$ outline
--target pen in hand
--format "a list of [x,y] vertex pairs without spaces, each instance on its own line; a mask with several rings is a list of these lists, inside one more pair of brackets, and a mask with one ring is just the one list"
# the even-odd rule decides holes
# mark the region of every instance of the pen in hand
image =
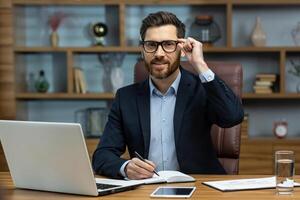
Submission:
[[[135,151],[136,152],[134,152],[137,157],[138,158],[144,162],[147,162],[145,163],[149,164],[144,158]],[[153,173],[154,173],[158,176],[160,176],[154,168]]]

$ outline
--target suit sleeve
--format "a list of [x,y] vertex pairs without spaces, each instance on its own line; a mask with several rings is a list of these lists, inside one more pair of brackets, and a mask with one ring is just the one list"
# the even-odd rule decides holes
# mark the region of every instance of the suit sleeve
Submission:
[[98,174],[100,174],[114,178],[120,178],[121,176],[119,172],[121,167],[126,160],[119,157],[125,152],[126,148],[125,140],[123,132],[121,112],[120,105],[120,92],[118,91],[115,99],[112,105],[112,107],[108,117],[108,121],[105,127],[103,135],[93,155],[92,164],[94,171]]
[[241,123],[243,119],[244,113],[241,101],[225,83],[224,81],[220,79],[216,74],[214,80],[203,84],[206,91],[208,107],[207,114],[211,122],[223,128],[229,128]]

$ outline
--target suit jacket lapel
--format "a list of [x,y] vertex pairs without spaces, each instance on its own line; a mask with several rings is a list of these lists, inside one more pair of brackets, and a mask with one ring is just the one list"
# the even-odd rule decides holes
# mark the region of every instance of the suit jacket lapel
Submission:
[[144,153],[143,157],[148,158],[150,141],[150,98],[149,79],[146,79],[145,81],[140,84],[138,88],[137,103],[139,112],[139,116],[141,124],[143,137],[144,141]]
[[174,113],[174,117],[173,121],[174,125],[175,143],[176,147],[179,141],[180,129],[181,128],[184,111],[185,110],[188,99],[193,95],[193,91],[194,85],[193,81],[189,78],[189,74],[183,69],[181,67],[181,74],[182,74],[177,93],[175,109]]

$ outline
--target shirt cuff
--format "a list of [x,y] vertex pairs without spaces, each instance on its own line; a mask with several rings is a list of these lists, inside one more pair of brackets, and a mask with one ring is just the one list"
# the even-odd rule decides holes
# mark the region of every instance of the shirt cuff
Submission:
[[130,160],[127,161],[122,165],[120,169],[120,173],[124,178],[128,178],[125,172],[125,168],[127,164],[128,164]]
[[214,72],[212,72],[209,68],[208,70],[204,72],[199,74],[199,77],[202,83],[206,83],[211,81],[214,80],[215,75]]

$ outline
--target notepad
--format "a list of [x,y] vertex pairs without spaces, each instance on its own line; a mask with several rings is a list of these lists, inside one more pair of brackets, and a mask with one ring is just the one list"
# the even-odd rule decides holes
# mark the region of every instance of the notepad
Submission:
[[[186,182],[194,182],[195,180],[194,178],[188,175],[178,171],[160,171],[157,173],[161,176],[158,176],[154,174],[152,178],[145,179],[139,180],[132,180],[138,182],[139,182],[142,184],[146,184],[163,183],[169,183]],[[130,179],[129,181],[131,181]]]
[[[275,188],[276,186],[276,177],[274,176],[272,177],[263,178],[243,179],[232,180],[218,181],[213,181],[203,182],[202,184],[209,186],[218,190],[226,192],[227,191],[233,191],[246,190],[265,189]],[[300,184],[295,182],[294,181],[294,186],[300,186]]]

